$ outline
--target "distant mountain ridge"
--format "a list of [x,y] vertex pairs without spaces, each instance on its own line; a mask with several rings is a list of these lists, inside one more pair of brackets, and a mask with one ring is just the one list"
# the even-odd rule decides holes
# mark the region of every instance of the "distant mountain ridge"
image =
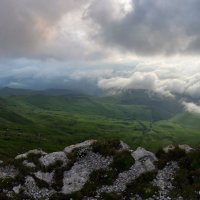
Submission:
[[51,88],[43,90],[38,90],[22,89],[18,89],[14,88],[4,87],[5,88],[0,88],[0,96],[4,97],[11,96],[16,96],[33,95],[45,95],[54,96],[71,95],[83,95],[82,93],[78,91],[74,91],[66,89],[55,89]]

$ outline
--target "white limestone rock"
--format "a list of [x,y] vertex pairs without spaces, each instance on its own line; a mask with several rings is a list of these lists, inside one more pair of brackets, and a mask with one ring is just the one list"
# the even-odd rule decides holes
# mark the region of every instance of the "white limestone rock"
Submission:
[[62,192],[65,194],[69,194],[73,192],[81,190],[85,183],[88,181],[90,173],[94,170],[97,170],[103,168],[107,168],[110,164],[112,162],[112,158],[110,157],[104,157],[99,154],[91,152],[88,152],[88,154],[75,163],[71,170],[65,172],[64,175]]
[[136,151],[134,151],[131,153],[135,160],[135,164],[127,171],[125,171],[119,174],[117,179],[114,181],[113,185],[109,186],[103,186],[97,190],[97,194],[100,195],[101,193],[122,192],[126,189],[126,185],[129,183],[130,183],[137,178],[142,174],[147,172],[152,171],[156,169],[154,163],[157,159],[155,155],[151,152],[148,151],[143,148],[139,147]]
[[128,145],[122,141],[120,139],[120,143],[121,149],[120,148],[121,152],[123,150],[129,150],[130,149],[129,145]]
[[82,148],[89,147],[90,146],[96,142],[96,140],[89,140],[85,141],[81,143],[73,145],[71,145],[65,148],[64,151],[66,154],[71,153],[74,149],[78,148]]
[[137,161],[140,161],[142,159],[147,158],[151,161],[153,162],[158,160],[157,159],[154,153],[151,152],[144,149],[145,148],[139,147],[135,150],[137,151],[133,151],[132,154],[133,158]]
[[46,167],[47,167],[52,164],[56,163],[57,161],[61,161],[66,164],[67,164],[68,160],[66,155],[65,153],[61,151],[62,152],[54,152],[41,157],[39,160],[42,165]]
[[15,194],[19,194],[22,187],[21,184],[20,185],[13,187],[13,190]]
[[15,168],[13,167],[15,166],[3,166],[5,167],[0,167],[0,178],[5,178],[9,177],[14,178],[17,174],[17,172]]
[[35,150],[31,150],[23,154],[18,155],[14,158],[18,160],[19,159],[26,159],[27,158],[29,154],[34,154],[39,155],[37,154],[46,155],[47,153],[39,149],[33,149]]
[[191,153],[189,152],[194,151],[194,149],[188,145],[184,144],[180,145],[178,145],[178,147],[186,152],[187,153]]
[[158,186],[160,189],[157,195],[156,199],[168,199],[168,194],[173,187],[172,183],[174,179],[175,174],[178,168],[178,163],[173,161],[169,162],[168,162],[165,167],[161,170],[159,170],[156,177],[153,181],[153,185]]
[[48,173],[49,172],[46,173],[39,171],[35,173],[34,172],[35,177],[46,182],[51,185],[53,182],[54,172]]
[[29,162],[26,160],[24,160],[23,163],[23,165],[29,168],[35,168],[36,166],[33,162]]
[[24,193],[29,196],[33,198],[34,199],[38,200],[39,199],[48,199],[51,195],[55,193],[55,191],[54,190],[50,190],[46,188],[42,188],[42,189],[37,186],[35,181],[33,177],[29,176],[28,175],[25,179],[24,189]]
[[166,154],[167,153],[170,151],[174,150],[175,148],[175,146],[171,144],[166,146],[163,148],[163,150]]

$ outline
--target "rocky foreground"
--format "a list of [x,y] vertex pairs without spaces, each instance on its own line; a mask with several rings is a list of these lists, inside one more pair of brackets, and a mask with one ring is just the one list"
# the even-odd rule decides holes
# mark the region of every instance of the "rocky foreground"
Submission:
[[9,163],[1,163],[0,172],[0,199],[34,199],[38,200],[69,199],[83,199],[87,200],[104,199],[128,199],[139,200],[146,199],[150,200],[191,199],[200,199],[200,153],[187,145],[180,145],[177,147],[170,145],[159,151],[157,155],[142,148],[138,147],[135,151],[130,149],[128,145],[120,141],[115,140],[111,141],[100,141],[90,140],[82,143],[66,147],[63,151],[46,154],[43,150],[36,149],[17,156]]

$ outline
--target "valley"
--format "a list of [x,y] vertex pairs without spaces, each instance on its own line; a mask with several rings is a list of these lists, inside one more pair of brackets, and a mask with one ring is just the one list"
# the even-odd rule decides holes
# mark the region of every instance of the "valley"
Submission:
[[152,96],[141,90],[135,90],[128,93],[109,96],[89,96],[77,94],[67,94],[59,93],[59,95],[49,94],[39,94],[30,92],[23,93],[23,91],[19,94],[15,91],[14,95],[1,95],[0,104],[0,159],[4,160],[9,159],[20,153],[36,148],[41,148],[48,152],[56,151],[65,147],[65,146],[91,139],[108,139],[112,138],[120,139],[130,145],[132,149],[142,146],[150,150],[155,152],[160,148],[168,144],[182,144],[186,143],[192,146],[198,145],[200,140],[200,124],[199,126],[200,115],[185,112],[177,99],[165,99]]

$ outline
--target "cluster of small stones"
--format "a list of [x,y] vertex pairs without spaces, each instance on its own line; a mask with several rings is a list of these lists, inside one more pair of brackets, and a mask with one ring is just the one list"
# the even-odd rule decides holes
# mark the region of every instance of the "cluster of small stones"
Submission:
[[178,164],[179,163],[171,161],[173,162],[168,162],[165,167],[161,170],[158,170],[158,173],[156,177],[153,181],[153,185],[158,186],[160,189],[158,193],[158,195],[153,196],[153,199],[158,200],[170,200],[172,199],[168,196],[169,190],[170,192],[173,188],[172,181],[173,183],[174,177],[174,176],[176,172],[179,167],[178,168]]
[[[60,160],[64,167],[67,166],[70,161],[70,157],[67,156],[75,149],[79,149],[80,157],[75,161],[71,167],[64,172],[62,181],[63,185],[59,192],[65,194],[70,194],[81,190],[89,179],[91,173],[95,170],[104,169],[108,169],[113,160],[113,156],[103,156],[98,153],[93,153],[91,145],[95,143],[95,140],[89,140],[76,145],[72,145],[59,152],[55,152],[47,154],[41,150],[32,150],[26,153],[16,156],[15,160],[21,161],[23,165],[31,169],[35,169],[26,176],[23,184],[14,185],[12,190],[6,190],[2,188],[1,192],[5,193],[11,198],[23,191],[23,193],[33,199],[37,200],[41,199],[48,200],[53,194],[58,193],[52,186],[54,182],[55,169],[53,169],[49,172],[41,170],[43,169],[38,170],[36,164],[28,161],[29,154],[39,155],[38,161],[42,167],[46,168],[54,164]],[[140,147],[134,151],[129,148],[129,146],[121,141],[121,150],[127,150],[131,152],[131,154],[135,161],[134,165],[131,166],[129,170],[119,173],[118,176],[111,186],[106,185],[102,186],[96,190],[96,196],[92,198],[87,197],[84,199],[91,200],[99,199],[102,193],[121,193],[126,190],[126,185],[138,178],[142,174],[152,171],[156,169],[154,162],[158,160],[154,154]],[[160,188],[159,192],[147,200],[170,200],[168,193],[173,187],[172,182],[178,166],[177,162],[169,162],[162,170],[158,170],[157,177],[153,180],[152,184]],[[9,178],[16,178],[18,171],[13,165],[3,166],[0,167],[0,179]],[[36,178],[47,183],[48,187],[38,187]],[[178,147],[181,148],[188,152],[192,150],[188,145],[182,145]],[[175,147],[171,145],[163,149],[167,152]],[[138,200],[143,199],[137,194],[133,199]]]

